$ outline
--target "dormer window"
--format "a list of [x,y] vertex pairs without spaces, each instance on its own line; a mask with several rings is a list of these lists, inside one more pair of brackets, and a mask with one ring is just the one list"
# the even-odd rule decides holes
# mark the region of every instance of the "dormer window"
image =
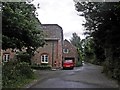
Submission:
[[69,53],[69,50],[67,49],[63,49],[63,53]]

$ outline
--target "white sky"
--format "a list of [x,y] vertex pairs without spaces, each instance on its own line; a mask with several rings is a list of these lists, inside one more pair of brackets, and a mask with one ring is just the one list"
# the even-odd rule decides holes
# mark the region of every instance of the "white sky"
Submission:
[[85,20],[84,17],[82,17],[78,15],[77,16],[78,12],[75,9],[74,3],[73,0],[34,0],[33,2],[36,6],[39,2],[40,6],[40,9],[37,10],[39,16],[38,17],[38,18],[42,24],[57,24],[61,26],[63,30],[64,38],[64,39],[68,39],[68,40],[72,37],[72,33],[76,32],[81,38],[81,39],[84,38],[83,32],[84,28],[82,25],[84,23],[83,20]]

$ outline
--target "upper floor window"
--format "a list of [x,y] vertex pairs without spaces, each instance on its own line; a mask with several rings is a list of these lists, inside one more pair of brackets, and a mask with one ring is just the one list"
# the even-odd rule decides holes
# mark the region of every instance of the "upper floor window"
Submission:
[[3,56],[3,60],[4,62],[8,62],[10,58],[10,54],[4,54]]
[[48,63],[48,55],[45,54],[41,56],[41,63]]
[[69,53],[69,50],[67,49],[63,49],[63,53]]

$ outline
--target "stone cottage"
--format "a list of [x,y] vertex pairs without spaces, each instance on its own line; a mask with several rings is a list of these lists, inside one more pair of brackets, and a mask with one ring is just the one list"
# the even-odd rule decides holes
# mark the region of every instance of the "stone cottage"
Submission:
[[61,27],[59,25],[55,24],[41,24],[41,31],[42,29],[45,36],[45,39],[46,43],[43,47],[39,47],[36,51],[36,52],[33,58],[32,59],[32,63],[41,64],[39,65],[43,64],[47,64],[50,65],[54,68],[61,68],[62,66],[62,54],[63,38],[63,31]]
[[76,66],[76,63],[79,59],[78,53],[77,52],[77,48],[71,44],[68,40],[65,39],[63,43],[63,61],[66,60],[73,60]]

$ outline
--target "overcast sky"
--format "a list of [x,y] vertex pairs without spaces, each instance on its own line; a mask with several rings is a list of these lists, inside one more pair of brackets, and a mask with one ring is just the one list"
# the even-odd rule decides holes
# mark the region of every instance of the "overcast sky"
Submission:
[[37,10],[39,16],[38,17],[38,18],[42,24],[57,24],[61,26],[63,30],[64,35],[64,39],[68,39],[68,40],[72,37],[72,33],[76,32],[81,38],[84,38],[83,32],[84,28],[82,25],[84,23],[83,21],[85,20],[84,17],[79,16],[77,10],[76,12],[73,0],[34,0],[33,2],[36,6],[39,2],[40,4],[40,9]]

